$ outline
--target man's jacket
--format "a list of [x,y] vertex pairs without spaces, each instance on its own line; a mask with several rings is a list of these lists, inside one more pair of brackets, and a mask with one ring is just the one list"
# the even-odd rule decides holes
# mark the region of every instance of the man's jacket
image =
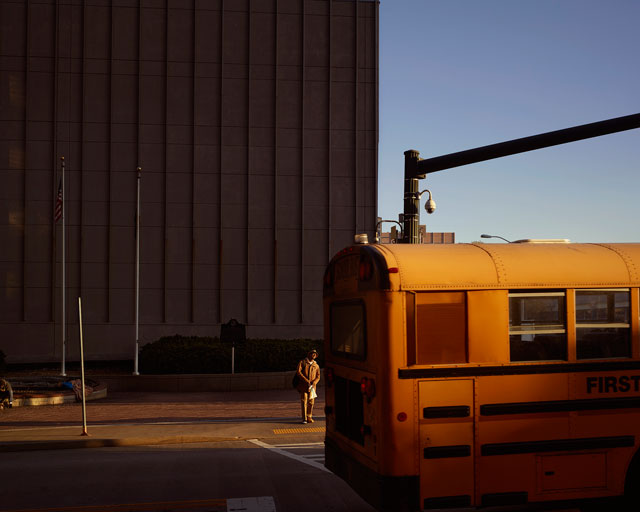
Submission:
[[320,379],[320,369],[315,360],[310,361],[306,358],[299,362],[297,369],[297,373],[299,377],[299,381],[297,389],[300,393],[305,393],[309,391],[309,386],[313,386],[315,388]]

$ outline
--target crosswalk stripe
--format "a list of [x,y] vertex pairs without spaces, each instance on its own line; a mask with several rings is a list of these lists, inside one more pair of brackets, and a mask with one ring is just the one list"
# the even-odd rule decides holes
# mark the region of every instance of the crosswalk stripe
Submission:
[[276,512],[275,503],[272,496],[263,496],[265,497],[249,498],[233,498],[227,499],[227,512]]
[[319,447],[324,447],[324,442],[318,442],[316,443],[298,443],[278,444],[274,444],[275,447],[285,449],[289,448],[312,449]]
[[250,439],[246,441],[284,456],[298,461],[311,466],[317,469],[328,472],[330,471],[318,462],[310,459],[304,456],[295,454],[287,451],[279,447],[265,443],[257,439]]

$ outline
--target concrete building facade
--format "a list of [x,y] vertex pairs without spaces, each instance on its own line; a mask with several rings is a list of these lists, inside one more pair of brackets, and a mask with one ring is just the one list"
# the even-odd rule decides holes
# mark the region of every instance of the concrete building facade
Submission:
[[249,337],[322,337],[321,285],[324,266],[335,252],[352,242],[354,233],[375,231],[377,203],[378,82],[378,2],[366,0],[2,0],[0,8],[0,345],[9,362],[54,361],[61,357],[62,221],[54,221],[55,200],[61,177],[61,156],[65,163],[65,227],[67,359],[78,357],[77,297],[81,297],[87,359],[133,359],[134,349],[136,213],[137,167],[141,167],[140,296],[140,338],[142,345],[166,334],[218,336],[220,325],[233,318],[246,325]]

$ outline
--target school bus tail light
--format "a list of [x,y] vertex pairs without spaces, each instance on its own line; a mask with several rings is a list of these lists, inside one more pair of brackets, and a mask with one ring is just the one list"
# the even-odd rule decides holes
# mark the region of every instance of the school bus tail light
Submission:
[[401,412],[397,414],[397,420],[400,422],[405,422],[408,418],[407,414],[405,412]]
[[334,372],[333,368],[329,367],[328,366],[325,370],[325,375],[327,383],[327,387],[332,387],[332,386],[334,382]]
[[376,392],[375,385],[375,381],[366,377],[362,377],[360,384],[360,388],[363,395],[366,396],[368,403],[375,397]]
[[371,279],[373,275],[373,267],[370,261],[365,260],[360,262],[359,267],[359,281],[367,281]]

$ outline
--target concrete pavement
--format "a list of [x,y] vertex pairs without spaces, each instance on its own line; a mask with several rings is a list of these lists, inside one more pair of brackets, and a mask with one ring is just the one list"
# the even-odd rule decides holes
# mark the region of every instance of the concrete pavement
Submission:
[[324,432],[324,388],[320,387],[314,415],[318,421],[312,424],[301,425],[299,395],[294,389],[277,390],[199,392],[108,392],[106,398],[86,403],[88,436],[83,436],[82,409],[80,403],[66,403],[59,405],[43,405],[36,407],[16,407],[0,411],[0,451],[16,451],[170,444],[236,441],[243,439],[276,437],[281,434],[316,434]]

